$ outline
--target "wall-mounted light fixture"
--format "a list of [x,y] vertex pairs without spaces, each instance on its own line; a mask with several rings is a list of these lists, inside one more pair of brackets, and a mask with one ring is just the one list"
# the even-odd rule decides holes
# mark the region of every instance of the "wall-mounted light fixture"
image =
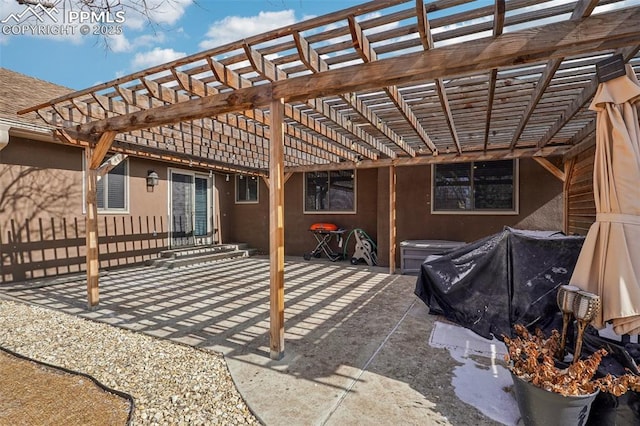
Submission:
[[230,177],[229,174],[226,174],[226,179],[225,177],[226,182],[229,182],[230,181]]
[[147,188],[147,192],[153,192],[155,186],[157,186],[159,181],[159,177],[157,173],[153,170],[149,170],[146,179]]

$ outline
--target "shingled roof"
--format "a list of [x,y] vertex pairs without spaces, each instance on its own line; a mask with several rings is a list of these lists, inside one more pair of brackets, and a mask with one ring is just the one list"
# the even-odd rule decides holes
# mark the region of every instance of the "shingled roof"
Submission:
[[20,110],[24,109],[37,103],[41,103],[56,97],[59,97],[71,93],[71,89],[48,82],[4,68],[0,67],[0,120],[17,126],[27,124],[31,127],[38,128],[44,130],[50,130],[53,126],[47,124],[34,112],[19,116],[15,113]]

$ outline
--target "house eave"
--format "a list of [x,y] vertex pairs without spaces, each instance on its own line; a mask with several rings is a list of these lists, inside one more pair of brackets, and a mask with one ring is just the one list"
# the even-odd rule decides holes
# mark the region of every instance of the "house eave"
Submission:
[[46,142],[59,142],[52,132],[53,128],[50,126],[38,125],[18,120],[2,117],[0,119],[0,150],[8,145],[11,137],[17,137],[39,141]]

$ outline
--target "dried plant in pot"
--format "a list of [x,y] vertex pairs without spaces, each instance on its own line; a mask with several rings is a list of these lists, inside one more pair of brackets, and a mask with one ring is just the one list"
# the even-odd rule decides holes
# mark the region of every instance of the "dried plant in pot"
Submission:
[[596,379],[596,372],[602,359],[608,352],[604,349],[600,349],[584,359],[577,360],[568,366],[560,365],[555,358],[561,351],[560,333],[556,330],[552,331],[551,336],[546,337],[538,330],[531,334],[523,325],[515,325],[516,338],[503,337],[509,353],[505,357],[514,382],[514,389],[521,415],[526,426],[535,425],[582,425],[586,423],[591,405],[598,392],[608,392],[618,397],[628,390],[640,390],[640,376],[629,374],[617,377],[608,375]]

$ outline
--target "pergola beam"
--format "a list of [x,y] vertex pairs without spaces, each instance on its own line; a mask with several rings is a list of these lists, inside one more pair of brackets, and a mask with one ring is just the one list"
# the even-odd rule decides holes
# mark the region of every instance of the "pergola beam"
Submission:
[[[462,149],[457,132],[443,79],[439,77],[434,79],[437,93],[451,136],[457,151],[460,155],[462,153]],[[424,50],[430,50],[434,48],[434,42],[424,4],[422,0],[416,0],[416,5],[420,38]]]
[[[224,114],[216,117],[215,121],[237,128],[240,133],[241,139],[232,138],[233,134],[232,129],[223,128],[225,136],[235,140],[239,143],[244,140],[248,141],[248,146],[257,145],[254,150],[263,155],[268,155],[268,147],[269,129],[257,126],[244,118],[231,114]],[[292,149],[306,155],[312,160],[319,159],[326,161],[337,161],[341,158],[354,159],[347,150],[332,150],[327,147],[327,143],[315,138],[309,139],[309,135],[301,132],[297,132],[290,129],[287,133],[288,146]],[[144,85],[152,96],[166,103],[179,102],[183,102],[189,100],[188,96],[166,87],[152,80],[142,79]],[[265,124],[266,120],[258,118],[264,116],[261,111],[244,111],[248,116],[261,124]],[[183,90],[187,91],[185,82],[189,80],[189,76],[176,70],[175,74],[179,77]],[[191,88],[189,92],[200,96],[207,96],[207,90],[202,87],[198,89]],[[293,139],[295,139],[306,143],[297,144]],[[297,158],[304,159],[298,154]],[[293,153],[289,155],[296,157]]]
[[[488,97],[487,104],[485,129],[484,140],[484,150],[487,150],[489,142],[489,135],[494,101],[498,70],[494,67],[490,72]],[[493,36],[495,38],[502,34],[504,29],[505,12],[506,8],[505,5],[505,0],[495,0],[494,13]]]
[[[132,143],[116,140],[111,146],[110,151],[147,159],[173,164],[210,169],[226,173],[242,173],[254,176],[264,176],[267,172],[258,171],[240,166],[236,166],[225,163],[215,162],[207,158],[198,157],[176,152],[163,150],[158,148],[152,148],[140,146]],[[55,138],[63,144],[76,146],[85,148],[89,146],[89,142],[77,138],[74,132],[70,132],[67,130],[56,129],[54,133]]]
[[[535,89],[527,106],[515,131],[510,144],[511,150],[515,147],[519,140],[535,109],[542,98],[553,79],[556,72],[565,58],[556,58],[549,61],[546,65],[544,70],[536,84]],[[574,21],[583,19],[589,16],[597,4],[598,0],[580,0],[576,6],[570,19]]]
[[564,154],[564,161],[567,161],[585,151],[595,145],[596,137],[596,120],[592,120],[590,123],[573,136],[569,143],[573,147]]
[[595,145],[596,139],[595,133],[585,139],[584,140],[565,152],[563,155],[563,160],[568,161],[574,158],[587,150]]
[[563,146],[553,146],[540,149],[535,147],[529,148],[519,148],[515,150],[507,149],[503,149],[488,151],[466,151],[462,154],[454,153],[441,153],[437,156],[419,156],[411,158],[405,157],[394,159],[383,159],[375,161],[365,160],[358,162],[348,162],[319,165],[313,165],[289,167],[284,170],[289,173],[341,170],[360,169],[388,167],[392,165],[399,167],[407,166],[426,165],[444,163],[456,163],[478,161],[493,161],[511,159],[555,156],[562,155],[572,148],[564,144]]
[[[378,150],[387,156],[394,157],[395,155],[392,151],[376,141],[372,136],[358,128],[349,125],[349,120],[340,113],[331,108],[324,99],[307,99],[306,104],[335,123],[343,129],[354,135],[357,139],[370,146]],[[272,81],[286,80],[288,77],[286,73],[280,69],[263,55],[245,43],[244,49],[247,56],[255,71],[266,79]],[[350,144],[354,149],[360,145],[354,141]],[[357,111],[362,115],[365,113],[352,106]],[[366,120],[372,120],[364,115]],[[343,97],[346,103],[350,102]],[[285,114],[288,108],[285,105]]]
[[547,88],[551,82],[556,72],[560,66],[564,58],[556,58],[547,62],[541,76],[535,86],[534,91],[521,117],[518,125],[515,130],[510,143],[510,148],[514,149],[520,138],[535,109],[545,93]]
[[574,6],[574,11],[571,18],[575,20],[585,18],[590,15],[598,4],[599,0],[578,0]]
[[[377,159],[378,155],[371,150],[354,143],[350,140],[304,112],[285,103],[285,117],[297,121],[307,128],[317,133],[338,146],[332,146],[327,142],[314,135],[292,125],[285,123],[285,133],[304,141],[315,146],[321,147],[349,160],[354,160],[355,156],[349,151],[352,151],[369,159]],[[252,82],[243,77],[239,73],[208,57],[207,61],[216,79],[225,85],[235,89],[253,86]],[[261,111],[243,111],[251,118],[267,126],[270,126],[270,118]],[[203,97],[207,96],[206,92],[197,95]]]
[[[206,118],[200,119],[200,126],[193,121],[188,124],[190,128],[184,129],[185,123],[181,121],[179,130],[169,129],[160,129],[161,133],[171,132],[171,137],[181,139],[184,147],[192,152],[205,150],[208,154],[210,144],[216,144],[212,148],[217,152],[222,152],[223,156],[232,157],[237,154],[249,161],[256,158],[266,165],[268,152],[266,147],[268,144],[265,139],[258,131],[250,132],[246,123],[236,123],[236,131],[230,126],[226,125],[229,117],[225,114],[215,118]],[[141,110],[148,109],[155,105],[160,106],[167,103],[166,98],[162,100],[155,96],[148,96],[138,95],[135,91],[119,87],[118,92],[122,95],[126,95],[125,103]],[[148,90],[153,83],[141,78],[142,86]],[[233,146],[234,154],[228,151]],[[227,148],[227,152],[221,148]],[[176,97],[180,98],[177,93]]]
[[595,135],[596,131],[597,120],[594,118],[585,126],[574,135],[567,143],[569,145],[575,146],[579,144],[584,140],[589,137]]
[[271,100],[282,98],[286,102],[290,102],[410,82],[414,83],[445,77],[452,77],[499,67],[546,61],[550,59],[599,51],[635,44],[640,36],[640,9],[632,8],[591,16],[580,21],[558,22],[534,28],[507,33],[492,39],[477,39],[406,55],[401,57],[386,59],[289,79],[192,100],[183,103],[165,106],[76,126],[76,130],[87,137],[110,130],[121,132],[146,128],[225,113],[250,109],[270,104]]
[[533,157],[534,160],[553,175],[561,181],[564,182],[565,178],[565,173],[557,167],[551,162],[547,158],[539,157]]
[[[198,152],[201,156],[215,160],[222,161],[226,160],[230,162],[229,153],[223,148],[237,147],[245,158],[261,157],[266,164],[266,143],[256,143],[261,141],[260,136],[254,134],[242,140],[235,138],[230,128],[222,126],[222,132],[215,132],[211,121],[207,126],[203,121],[200,126],[191,121],[188,131],[181,122],[180,132],[174,129],[162,128],[148,129],[147,131],[160,138],[160,142],[166,147],[170,146],[168,140],[180,140],[185,152],[190,149],[192,155]],[[119,87],[118,91],[125,101],[117,101],[110,97],[93,94],[93,98],[98,108],[76,98],[72,100],[72,104],[83,114],[88,117],[98,119],[116,115],[122,115],[133,109],[139,111],[168,103],[166,99],[156,95],[159,90],[154,85],[162,87],[164,93],[171,90],[141,77],[142,84],[149,92],[150,98],[135,93],[129,89]],[[185,94],[181,97],[175,92],[174,96],[177,101],[189,100]],[[189,145],[185,140],[185,136],[191,138]],[[240,128],[241,135],[245,129]]]
[[96,170],[98,180],[120,164],[123,161],[129,156],[121,153],[117,153],[109,158],[109,159],[100,165]]
[[[595,94],[599,83],[596,75],[594,75],[589,83],[582,91],[560,115],[556,121],[549,129],[542,139],[539,140],[537,145],[540,148],[544,147],[552,141],[554,136],[566,125]],[[637,42],[626,47],[618,49],[616,53],[622,54],[624,62],[628,62],[640,49],[640,45],[638,45]]]
[[108,152],[116,136],[116,132],[112,131],[107,131],[101,135],[96,146],[93,149],[91,160],[88,167],[92,169],[97,169],[101,164],[104,158]]
[[[437,149],[416,116],[411,107],[404,99],[397,86],[385,86],[383,89],[407,122],[422,141],[429,149],[433,153],[437,153]],[[355,17],[349,17],[348,20],[354,47],[364,62],[371,62],[379,60],[376,53],[360,25],[356,22]],[[407,144],[401,140],[396,142],[400,147],[406,150],[403,146]],[[390,138],[395,134],[385,134]]]

